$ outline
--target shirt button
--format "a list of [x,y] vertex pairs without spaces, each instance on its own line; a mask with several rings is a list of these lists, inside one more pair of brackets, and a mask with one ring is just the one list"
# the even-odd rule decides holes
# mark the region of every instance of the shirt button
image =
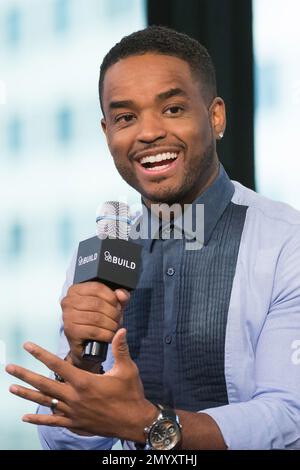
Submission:
[[174,268],[170,268],[172,267],[168,268],[167,273],[167,275],[172,276],[176,273],[175,272]]
[[167,344],[171,344],[172,340],[172,336],[171,335],[167,335],[165,338],[166,345]]

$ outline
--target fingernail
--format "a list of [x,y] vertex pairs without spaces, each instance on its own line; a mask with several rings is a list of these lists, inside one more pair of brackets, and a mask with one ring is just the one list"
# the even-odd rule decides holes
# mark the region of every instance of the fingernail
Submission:
[[34,350],[34,345],[32,343],[28,342],[27,341],[24,345],[24,349],[29,352],[33,352]]
[[16,393],[15,394],[18,392],[18,388],[15,386],[13,385],[9,387],[9,391],[12,393]]
[[7,373],[12,374],[14,373],[15,369],[13,365],[10,364],[6,366],[5,369]]
[[131,294],[130,293],[129,291],[123,289],[123,291],[129,300]]
[[130,297],[130,292],[124,289],[117,289],[116,292],[118,291],[121,292],[126,295],[127,299],[127,301]]
[[25,422],[30,422],[30,420],[28,416],[23,416],[22,421]]

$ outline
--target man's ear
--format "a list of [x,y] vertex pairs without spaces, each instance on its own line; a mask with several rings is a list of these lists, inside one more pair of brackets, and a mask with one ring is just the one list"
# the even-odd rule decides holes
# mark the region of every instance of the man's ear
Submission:
[[107,129],[106,122],[104,118],[102,118],[101,121],[101,126],[103,131],[106,136],[107,136]]
[[210,106],[209,111],[212,128],[214,131],[214,133],[216,140],[220,140],[222,138],[226,128],[226,115],[225,104],[222,98],[218,97],[216,97]]

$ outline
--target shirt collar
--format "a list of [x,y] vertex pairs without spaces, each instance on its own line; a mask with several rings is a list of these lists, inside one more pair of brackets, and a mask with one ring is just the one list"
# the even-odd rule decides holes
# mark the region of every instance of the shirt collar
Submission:
[[[208,189],[195,199],[191,206],[198,204],[204,204],[204,245],[207,244],[217,223],[231,200],[234,193],[234,186],[227,174],[222,164],[220,162],[219,169],[219,173],[217,177]],[[147,227],[151,227],[154,221],[153,219],[153,215],[149,209],[145,205],[142,200],[143,208],[143,214],[141,217],[141,223],[144,218],[147,217]],[[150,233],[149,236],[143,240],[143,246],[149,251],[151,251],[153,244],[158,237],[151,238]],[[196,211],[193,210],[192,214],[195,215]],[[156,219],[156,226],[157,224],[157,217]]]

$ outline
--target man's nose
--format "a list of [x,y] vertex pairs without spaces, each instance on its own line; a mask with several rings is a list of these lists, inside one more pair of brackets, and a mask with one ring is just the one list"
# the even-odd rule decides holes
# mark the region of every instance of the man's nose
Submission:
[[147,143],[153,142],[159,139],[166,138],[167,132],[162,122],[157,115],[147,115],[140,119],[139,128],[137,138],[140,142]]

